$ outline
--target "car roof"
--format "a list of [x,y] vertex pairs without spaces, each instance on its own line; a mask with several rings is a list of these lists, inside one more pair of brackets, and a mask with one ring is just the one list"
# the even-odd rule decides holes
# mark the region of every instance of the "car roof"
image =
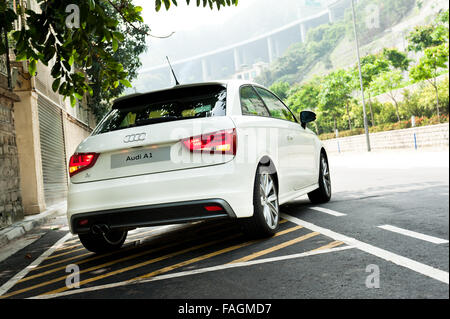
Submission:
[[242,80],[218,80],[220,81],[202,82],[192,83],[186,84],[182,84],[171,87],[158,90],[141,93],[135,93],[120,97],[114,100],[112,104],[116,104],[120,102],[140,96],[150,94],[167,91],[185,88],[201,86],[214,85],[220,85],[229,86],[231,85],[239,87],[243,85],[253,85],[262,86],[254,82]]

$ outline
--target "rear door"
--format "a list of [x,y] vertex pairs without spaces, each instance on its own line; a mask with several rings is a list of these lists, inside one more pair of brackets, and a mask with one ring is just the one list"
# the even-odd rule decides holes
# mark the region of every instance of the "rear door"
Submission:
[[[93,152],[99,154],[94,166],[72,177],[71,182],[76,183],[91,182],[95,181],[193,168],[224,163],[234,158],[232,152],[215,152],[201,153],[193,152],[188,148],[195,143],[203,143],[210,142],[211,145],[223,138],[228,138],[235,127],[233,121],[226,116],[226,88],[219,85],[210,85],[206,86],[186,87],[143,95],[121,101],[119,105],[115,105],[112,110],[98,126],[90,137],[77,147],[77,153],[86,153]],[[220,132],[214,136],[208,133]]]
[[263,88],[257,87],[255,88],[269,109],[271,116],[277,119],[283,124],[280,136],[281,137],[280,146],[287,148],[282,152],[286,155],[282,162],[285,177],[289,182],[291,191],[296,191],[314,184],[313,180],[315,175],[315,155],[314,136],[305,131],[297,121],[292,113],[287,106],[271,92]]

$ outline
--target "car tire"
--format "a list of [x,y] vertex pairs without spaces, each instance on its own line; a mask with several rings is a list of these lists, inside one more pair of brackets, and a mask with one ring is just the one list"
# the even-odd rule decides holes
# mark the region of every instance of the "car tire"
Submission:
[[128,231],[122,231],[119,230],[115,231],[110,231],[105,234],[96,234],[92,233],[80,234],[78,235],[81,242],[86,249],[92,252],[97,253],[102,253],[114,251],[120,249],[124,242],[127,236]]
[[278,197],[278,191],[273,172],[271,173],[268,166],[260,165],[257,170],[257,173],[255,177],[253,199],[254,213],[252,217],[243,219],[242,224],[244,232],[248,237],[255,238],[260,238],[273,236],[279,230],[279,218],[280,220]]
[[309,193],[308,194],[309,199],[312,203],[316,204],[325,203],[330,201],[332,193],[331,189],[331,185],[330,172],[327,158],[324,152],[322,152],[320,158],[319,181],[318,180],[319,188]]

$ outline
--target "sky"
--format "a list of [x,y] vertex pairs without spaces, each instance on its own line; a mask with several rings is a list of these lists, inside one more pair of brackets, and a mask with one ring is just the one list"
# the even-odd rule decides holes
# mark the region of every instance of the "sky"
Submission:
[[194,29],[200,26],[211,25],[218,25],[222,24],[229,19],[235,14],[258,0],[240,0],[238,6],[222,7],[219,12],[215,6],[212,11],[208,6],[204,8],[195,6],[197,1],[193,0],[188,7],[185,0],[178,0],[178,6],[172,5],[168,11],[163,5],[160,11],[156,13],[154,6],[154,1],[144,0],[134,0],[133,3],[144,8],[142,13],[145,23],[150,26],[153,35],[158,36],[166,36],[172,32],[176,32],[180,30],[187,30]]

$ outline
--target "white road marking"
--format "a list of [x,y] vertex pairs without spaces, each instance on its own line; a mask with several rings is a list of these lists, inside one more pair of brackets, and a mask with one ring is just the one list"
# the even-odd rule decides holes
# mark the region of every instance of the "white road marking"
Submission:
[[25,237],[13,240],[3,247],[0,248],[0,262],[4,261],[5,260],[16,253],[17,252],[31,244],[42,237],[45,233],[36,233],[38,234],[26,235]]
[[318,211],[331,215],[339,217],[342,216],[346,216],[346,214],[340,213],[333,210],[331,210],[326,208],[318,207],[309,207],[310,209]]
[[39,265],[45,258],[49,256],[57,249],[63,245],[65,241],[72,237],[72,233],[68,233],[54,244],[54,245],[47,250],[39,257],[35,260],[28,266],[18,273],[4,284],[0,288],[0,296],[2,296],[20,280],[24,277],[33,269]]
[[345,246],[336,248],[327,249],[283,256],[269,258],[231,264],[224,264],[222,265],[204,268],[157,276],[145,279],[131,281],[131,280],[114,283],[91,287],[75,289],[60,293],[49,295],[41,295],[29,298],[30,299],[48,299],[89,292],[119,287],[122,286],[146,283],[154,281],[158,281],[168,279],[181,277],[198,274],[234,268],[243,267],[260,264],[298,258],[322,254],[345,250],[355,248],[351,246]]
[[377,227],[380,228],[397,233],[407,236],[419,239],[436,244],[441,244],[450,243],[448,242],[450,241],[439,238],[412,231],[400,228],[395,226],[389,225],[383,225]]
[[286,214],[281,214],[281,217],[313,231],[319,232],[324,235],[343,242],[356,248],[378,257],[414,271],[447,284],[449,284],[449,273],[445,271],[438,269],[388,251],[347,236],[340,234],[328,229],[321,227]]

